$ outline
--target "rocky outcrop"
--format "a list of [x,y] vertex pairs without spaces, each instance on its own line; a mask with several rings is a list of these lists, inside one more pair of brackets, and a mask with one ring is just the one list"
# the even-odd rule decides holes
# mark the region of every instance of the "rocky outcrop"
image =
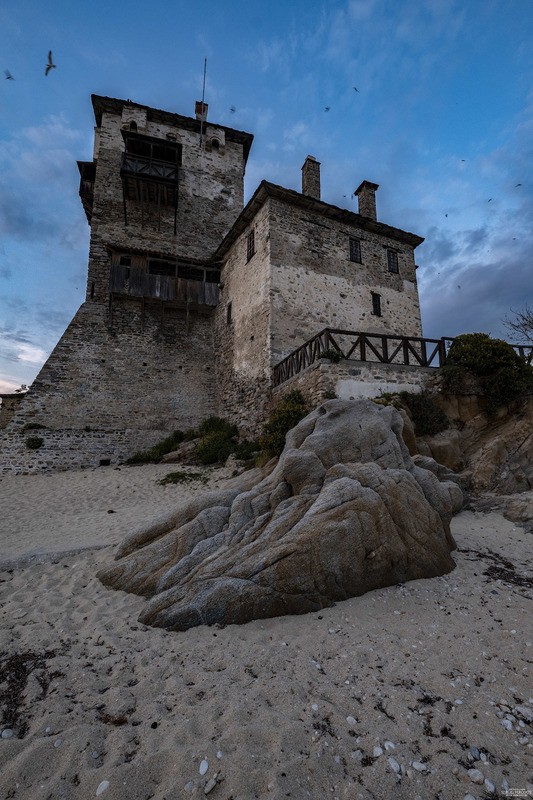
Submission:
[[190,500],[173,513],[132,534],[118,549],[116,564],[98,574],[105,586],[145,595],[149,599],[139,619],[147,624],[181,631],[200,624],[241,623],[254,619],[313,611],[376,588],[414,579],[441,575],[455,568],[450,552],[455,547],[449,528],[452,513],[461,506],[462,492],[454,482],[441,482],[431,470],[415,465],[402,439],[402,417],[393,407],[381,407],[368,400],[353,401],[329,400],[312,412],[288,434],[285,449],[271,473],[252,486],[235,486]]
[[492,492],[505,495],[533,490],[533,398],[526,398],[509,408],[505,407],[489,418],[472,396],[443,396],[438,399],[450,419],[454,419],[456,427],[432,437],[416,438],[417,453],[430,456],[441,464],[455,471],[463,471],[468,477],[471,491],[475,493]]

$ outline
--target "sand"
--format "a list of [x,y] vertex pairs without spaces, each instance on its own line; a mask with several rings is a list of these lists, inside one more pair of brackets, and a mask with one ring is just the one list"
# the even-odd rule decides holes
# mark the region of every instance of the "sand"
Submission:
[[[4,477],[0,482],[0,697],[3,717],[0,744],[0,797],[33,800],[102,797],[106,800],[176,800],[207,797],[219,800],[270,798],[446,800],[512,796],[510,789],[533,792],[533,685],[530,668],[533,654],[531,535],[496,512],[463,511],[453,520],[457,568],[447,576],[382,589],[313,614],[258,621],[241,626],[195,628],[185,633],[171,633],[137,623],[144,599],[104,588],[95,577],[96,570],[112,560],[116,543],[139,523],[176,504],[184,495],[205,490],[204,485],[160,486],[156,480],[179,467],[157,466]],[[209,472],[209,486],[219,485],[224,472]]]

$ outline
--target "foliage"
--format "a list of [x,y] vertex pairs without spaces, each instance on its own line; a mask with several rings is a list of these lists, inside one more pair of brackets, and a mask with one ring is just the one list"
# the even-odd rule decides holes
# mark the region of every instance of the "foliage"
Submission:
[[196,447],[196,455],[202,464],[224,463],[229,456],[236,449],[236,436],[229,435],[227,431],[215,431],[200,438]]
[[234,454],[238,460],[247,461],[254,457],[260,450],[259,442],[255,440],[250,441],[245,439],[236,446]]
[[234,452],[237,446],[238,431],[236,426],[221,418],[212,415],[201,423],[198,430],[199,440],[196,446],[196,455],[201,463],[205,464],[224,463],[229,455]]
[[321,359],[328,359],[334,363],[339,363],[343,356],[340,350],[332,348],[324,350],[317,356]]
[[420,436],[427,435],[434,435],[447,429],[450,423],[442,408],[438,405],[428,392],[412,393],[405,391],[399,392],[399,399],[409,411],[415,429],[415,433]]
[[26,438],[26,445],[28,449],[36,450],[41,448],[44,442],[43,438],[35,436]]
[[325,392],[324,393],[323,397],[325,400],[332,399],[337,399],[337,396],[335,392],[330,390],[329,390]]
[[188,442],[198,438],[199,434],[195,429],[190,428],[185,431],[183,441]]
[[520,357],[510,344],[482,333],[464,334],[455,338],[446,359],[446,363],[441,369],[445,388],[452,392],[460,392],[465,386],[470,375],[475,377],[480,391],[487,399],[487,410],[489,414],[493,413],[500,407],[506,405],[526,393],[533,391],[533,368],[527,364],[525,359]]
[[302,393],[296,390],[288,393],[282,400],[280,404],[272,414],[268,422],[264,425],[262,434],[259,440],[260,447],[264,454],[271,457],[280,455],[285,444],[286,434],[302,419],[307,415],[308,411]]
[[512,318],[504,317],[503,324],[512,335],[518,335],[523,340],[518,344],[527,343],[533,343],[533,309],[526,304],[523,309],[516,311],[511,310],[514,315]]
[[163,478],[156,482],[161,485],[167,485],[171,484],[174,485],[180,483],[186,483],[194,481],[200,481],[205,484],[209,478],[201,472],[186,471],[182,470],[169,473]]
[[178,445],[182,443],[184,439],[183,431],[177,430],[153,447],[145,451],[139,451],[127,459],[126,463],[132,465],[150,463],[156,463],[160,461],[164,455],[175,450]]

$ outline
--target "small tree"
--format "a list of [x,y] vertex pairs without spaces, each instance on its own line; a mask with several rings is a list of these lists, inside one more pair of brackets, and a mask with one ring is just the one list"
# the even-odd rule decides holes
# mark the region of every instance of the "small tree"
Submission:
[[483,333],[471,333],[455,337],[441,372],[445,385],[449,391],[456,391],[460,392],[468,375],[474,376],[477,380],[479,390],[483,393],[487,401],[487,409],[490,413],[520,397],[533,391],[533,368],[526,363],[507,342],[493,338]]
[[517,337],[522,341],[518,341],[517,344],[533,343],[533,309],[526,304],[521,310],[516,311],[510,310],[515,317],[510,317],[506,316],[503,320],[503,325],[513,337]]

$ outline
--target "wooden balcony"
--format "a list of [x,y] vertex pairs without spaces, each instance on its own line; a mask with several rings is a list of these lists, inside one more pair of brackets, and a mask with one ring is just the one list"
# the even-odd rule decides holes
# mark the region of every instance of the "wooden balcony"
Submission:
[[80,174],[80,180],[79,195],[89,224],[91,224],[94,196],[94,188],[96,169],[96,162],[85,162],[77,161]]
[[112,295],[119,295],[147,299],[152,299],[187,307],[214,307],[218,304],[219,294],[218,284],[209,282],[163,275],[151,274],[143,268],[127,267],[119,265],[112,265],[110,273],[110,284],[109,288]]

